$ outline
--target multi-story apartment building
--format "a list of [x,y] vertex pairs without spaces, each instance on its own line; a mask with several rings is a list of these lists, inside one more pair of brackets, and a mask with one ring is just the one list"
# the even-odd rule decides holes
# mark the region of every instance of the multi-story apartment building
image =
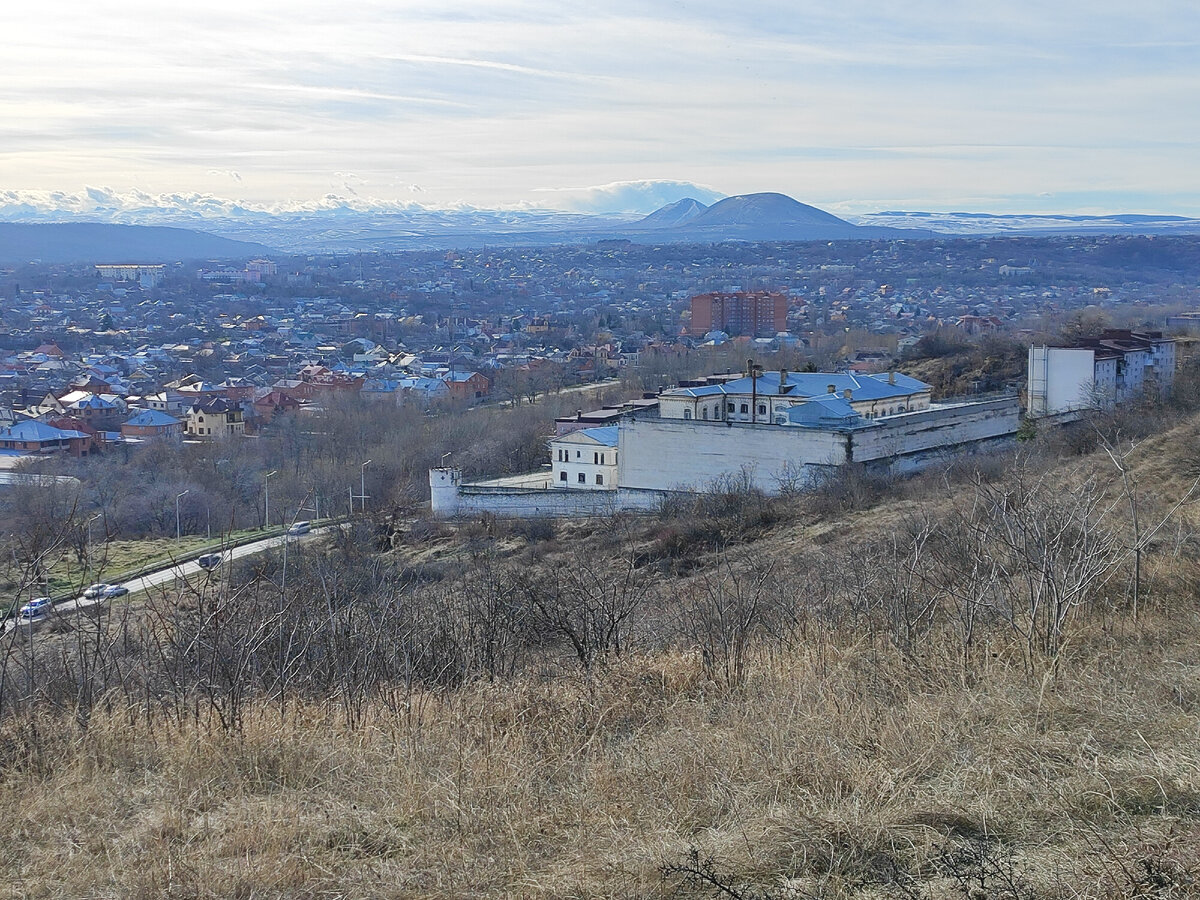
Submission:
[[1123,330],[1106,330],[1100,336],[1082,339],[1071,345],[1058,347],[1030,347],[1028,357],[1028,414],[1032,417],[1063,414],[1083,409],[1108,406],[1152,393],[1162,396],[1169,391],[1173,383],[1176,361],[1175,340],[1160,333]]
[[703,335],[715,329],[733,335],[772,336],[787,329],[788,297],[784,294],[764,291],[740,292],[718,292],[702,294],[691,298],[691,335]]

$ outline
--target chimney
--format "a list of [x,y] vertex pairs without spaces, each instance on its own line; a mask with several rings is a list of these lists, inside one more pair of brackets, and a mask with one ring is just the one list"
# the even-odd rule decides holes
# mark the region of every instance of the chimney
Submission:
[[781,368],[779,374],[779,381],[781,389],[786,383],[788,376],[788,370],[785,368]]
[[888,376],[888,381],[889,385],[895,385],[895,371],[889,371]]
[[752,359],[747,359],[747,363],[746,370],[747,377],[754,377],[754,363]]
[[830,394],[836,394],[836,385],[830,383],[827,387],[827,392]]
[[577,421],[581,419],[582,417],[582,409],[577,409],[576,415],[576,419]]
[[852,390],[848,388],[843,390],[843,398],[847,401],[852,400]]

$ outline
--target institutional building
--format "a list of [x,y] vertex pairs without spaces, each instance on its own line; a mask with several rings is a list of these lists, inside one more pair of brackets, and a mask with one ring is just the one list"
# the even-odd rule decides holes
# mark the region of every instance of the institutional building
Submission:
[[430,472],[433,513],[444,516],[485,512],[516,516],[602,516],[621,509],[652,509],[674,493],[715,491],[732,480],[770,494],[813,487],[836,468],[857,462],[881,473],[905,474],[954,456],[1011,441],[1019,427],[1020,407],[1016,396],[933,404],[930,385],[897,372],[858,376],[836,373],[793,373],[785,370],[741,376],[723,376],[659,393],[656,405],[632,404],[614,425],[579,429],[551,438],[551,473],[463,485],[459,470],[441,467]]
[[701,336],[716,329],[732,335],[771,336],[786,330],[786,320],[788,308],[788,296],[780,293],[759,291],[755,292],[715,292],[698,295],[691,298],[691,322],[689,330],[692,335]]
[[1176,362],[1175,340],[1157,332],[1106,330],[1099,337],[1085,338],[1071,345],[1031,347],[1028,353],[1028,415],[1032,417],[1067,414],[1090,408],[1106,407],[1151,393],[1164,397],[1173,384]]

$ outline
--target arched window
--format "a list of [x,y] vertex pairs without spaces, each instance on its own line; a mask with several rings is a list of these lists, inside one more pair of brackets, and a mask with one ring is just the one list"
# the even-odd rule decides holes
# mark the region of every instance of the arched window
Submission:
[[767,411],[766,404],[759,404],[757,408],[759,415],[765,415]]
[[686,421],[692,419],[691,410],[685,409],[683,413],[683,417]]
[[707,407],[704,407],[701,412],[702,412],[702,420],[708,420],[709,416],[709,411]]

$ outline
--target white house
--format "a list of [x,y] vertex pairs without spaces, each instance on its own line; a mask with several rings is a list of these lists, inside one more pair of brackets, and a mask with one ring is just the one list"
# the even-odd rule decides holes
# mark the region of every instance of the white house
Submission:
[[552,483],[555,487],[595,490],[614,490],[618,485],[618,426],[605,426],[578,430],[555,438],[550,441],[553,474]]

